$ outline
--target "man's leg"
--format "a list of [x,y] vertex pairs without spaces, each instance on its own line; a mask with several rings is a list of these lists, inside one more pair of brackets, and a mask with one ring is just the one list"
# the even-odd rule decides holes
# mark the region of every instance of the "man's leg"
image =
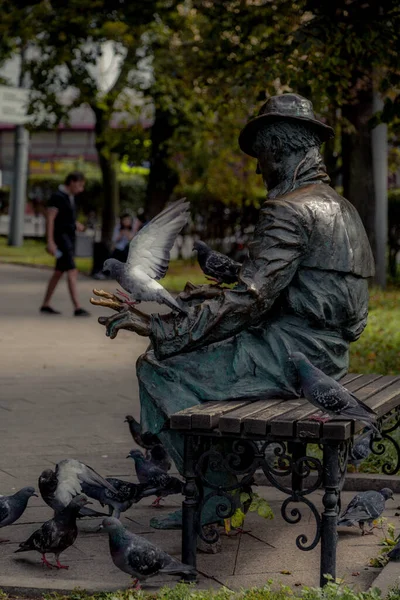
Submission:
[[74,306],[75,310],[81,308],[79,303],[77,287],[77,282],[78,272],[76,268],[67,271],[68,287],[71,299]]
[[56,288],[56,287],[60,280],[63,274],[63,272],[58,270],[55,270],[51,278],[50,278],[46,292],[42,306],[42,308],[49,308],[50,301]]

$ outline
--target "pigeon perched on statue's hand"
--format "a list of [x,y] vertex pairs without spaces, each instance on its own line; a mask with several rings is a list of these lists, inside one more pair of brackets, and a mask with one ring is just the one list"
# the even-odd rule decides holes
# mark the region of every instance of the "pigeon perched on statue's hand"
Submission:
[[115,259],[107,259],[103,266],[103,273],[110,276],[118,282],[127,293],[118,292],[129,306],[145,301],[151,301],[167,305],[175,311],[186,312],[176,301],[173,297],[158,281],[164,277],[168,268],[170,259],[170,252],[177,237],[182,228],[187,224],[189,217],[189,203],[185,202],[183,198],[165,209],[142,228],[132,239],[130,243],[127,261],[123,263]]
[[133,504],[138,502],[143,498],[157,494],[157,488],[150,488],[145,484],[140,483],[138,484],[128,482],[115,478],[105,478],[118,492],[114,493],[104,487],[94,486],[90,484],[82,483],[82,489],[85,494],[90,497],[97,500],[102,506],[107,505],[109,508],[110,515],[119,518],[121,514],[130,508]]
[[162,498],[164,498],[170,495],[182,494],[183,486],[183,482],[177,478],[168,474],[159,467],[153,464],[151,460],[147,460],[141,451],[132,449],[127,458],[132,458],[135,462],[136,472],[139,482],[145,484],[149,487],[158,489],[156,493],[157,497],[152,506],[158,507]]
[[[90,467],[74,459],[66,459],[57,463],[55,471],[48,469],[44,470],[39,478],[39,489],[43,499],[53,510],[60,511],[67,507],[70,502],[74,497],[82,492],[82,483],[84,483],[117,493],[111,484]],[[83,506],[79,512],[79,517],[87,516],[91,517],[108,516]]]
[[[379,432],[373,423],[377,417],[375,412],[339,383],[316,367],[309,361],[303,353],[296,352],[291,355],[289,360],[293,362],[297,370],[303,393],[306,399],[315,406],[330,416],[339,417],[362,421],[379,434]],[[313,419],[323,422],[328,420],[314,415]]]
[[116,567],[129,574],[134,578],[133,584],[140,589],[140,582],[159,573],[167,575],[191,575],[195,576],[196,571],[193,567],[184,564],[153,544],[143,537],[134,534],[125,529],[119,520],[111,517],[104,519],[100,529],[109,534],[109,546],[112,559]]
[[193,246],[193,250],[197,251],[198,262],[204,274],[208,277],[214,280],[219,284],[235,284],[238,280],[238,275],[242,265],[222,253],[212,250],[207,244],[201,241],[196,241]]
[[[19,553],[29,551],[36,551],[42,554],[42,564],[50,568],[55,566],[59,569],[68,569],[68,566],[60,564],[59,559],[60,554],[73,544],[77,538],[78,532],[76,521],[79,512],[86,504],[90,503],[84,495],[81,494],[74,497],[63,511],[56,512],[54,518],[44,523],[41,528],[37,530],[24,542],[20,544],[19,548],[14,552]],[[56,566],[49,563],[46,558],[46,553],[54,553],[56,560]]]
[[[24,487],[13,495],[11,496],[0,496],[0,528],[7,526],[12,524],[20,518],[26,509],[29,498],[33,496],[37,496],[33,487]],[[8,541],[4,539],[0,539],[0,543]]]
[[365,522],[373,529],[373,522],[381,516],[385,508],[385,501],[388,499],[394,499],[392,490],[388,488],[382,488],[379,492],[371,490],[357,494],[351,501],[348,506],[340,517],[337,524],[339,526],[354,526],[359,525],[363,535],[371,533],[372,529],[366,533],[365,528]]

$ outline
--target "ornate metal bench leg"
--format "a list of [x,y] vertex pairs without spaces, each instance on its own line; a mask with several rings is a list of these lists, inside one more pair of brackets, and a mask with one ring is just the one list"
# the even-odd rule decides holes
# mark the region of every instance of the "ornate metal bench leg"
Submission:
[[324,444],[323,449],[323,483],[325,490],[323,501],[324,509],[322,514],[321,531],[321,549],[320,572],[320,584],[322,588],[327,582],[325,575],[331,575],[335,580],[336,576],[336,557],[337,535],[337,509],[339,500],[340,486],[339,449],[338,444]]
[[[194,436],[190,435],[185,435],[184,448],[184,472],[185,482],[183,491],[185,498],[182,504],[182,562],[196,567],[197,533],[196,528],[197,512],[199,507],[198,496],[198,492],[196,484],[195,463],[195,445]],[[187,580],[192,580],[196,578],[189,575],[184,578]]]

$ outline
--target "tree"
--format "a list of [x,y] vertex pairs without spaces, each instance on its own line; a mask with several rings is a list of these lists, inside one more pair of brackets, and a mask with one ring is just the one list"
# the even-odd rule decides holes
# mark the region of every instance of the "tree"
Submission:
[[[143,57],[142,48],[143,44],[142,37],[148,23],[152,21],[156,2],[151,0],[139,3],[122,0],[118,3],[107,0],[72,0],[65,2],[43,0],[32,4],[41,8],[40,20],[32,22],[32,35],[29,41],[30,52],[26,65],[34,92],[30,109],[35,118],[35,126],[54,126],[62,120],[67,121],[70,110],[85,103],[92,109],[95,119],[95,142],[102,176],[104,200],[102,226],[102,242],[110,247],[115,220],[119,210],[119,202],[117,178],[117,150],[120,145],[125,123],[121,122],[121,131],[112,127],[115,113],[125,111],[128,124],[139,110],[127,88],[137,85],[138,66]],[[97,75],[97,67],[108,45],[117,62],[114,79],[105,87]],[[6,16],[5,22],[10,27],[16,40],[19,36],[21,14],[8,2],[1,2],[0,8]],[[27,11],[25,20],[30,23],[33,12]]]

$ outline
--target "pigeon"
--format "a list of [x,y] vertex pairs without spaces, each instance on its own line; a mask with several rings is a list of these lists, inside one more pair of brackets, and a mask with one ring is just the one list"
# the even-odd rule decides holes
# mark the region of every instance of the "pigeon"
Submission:
[[186,565],[171,556],[153,544],[143,537],[132,533],[125,529],[119,520],[112,517],[103,520],[100,529],[109,534],[109,545],[111,557],[116,567],[134,577],[133,585],[138,589],[140,588],[140,582],[159,573],[167,575],[191,575],[195,576],[196,572],[193,566]]
[[350,451],[349,456],[348,462],[355,466],[356,470],[358,470],[359,465],[367,458],[371,452],[370,446],[373,435],[373,431],[369,430],[367,433],[358,439]]
[[[379,432],[373,424],[377,417],[375,412],[339,383],[324,373],[310,362],[305,355],[299,352],[295,352],[290,357],[297,370],[305,398],[316,407],[331,416],[338,416],[361,421],[365,423],[379,434]],[[310,418],[323,422],[328,419],[316,416]]]
[[[24,487],[12,496],[0,496],[0,528],[7,526],[12,524],[20,518],[26,509],[29,498],[33,496],[37,496],[33,487]],[[0,539],[0,543],[10,541],[5,539]]]
[[165,448],[162,444],[157,444],[147,451],[146,458],[154,465],[158,467],[164,471],[164,472],[168,472],[172,467],[172,463],[171,458]]
[[102,506],[109,505],[110,516],[120,517],[120,514],[127,510],[135,503],[139,502],[142,498],[157,494],[157,488],[150,488],[145,484],[137,484],[128,482],[115,478],[107,478],[106,480],[117,490],[116,494],[103,487],[96,486],[82,482],[82,490],[86,495],[99,501]]
[[140,423],[137,422],[133,416],[127,414],[125,420],[129,425],[130,432],[134,441],[142,448],[147,450],[152,448],[154,446],[161,443],[157,435],[150,432],[143,432]]
[[[39,478],[39,489],[43,499],[53,510],[60,511],[67,507],[73,497],[81,493],[82,489],[82,483],[90,484],[97,487],[107,489],[113,493],[117,494],[117,490],[107,481],[91,468],[83,463],[74,459],[66,459],[57,463],[55,471],[48,469],[44,470]],[[79,513],[79,517],[87,516],[90,517],[108,516],[86,507],[82,507]]]
[[337,525],[340,526],[354,526],[358,523],[363,535],[367,533],[371,533],[372,529],[366,533],[365,528],[365,522],[373,529],[373,522],[381,516],[385,508],[385,501],[389,499],[394,499],[392,490],[388,488],[384,488],[379,491],[368,491],[357,494],[351,501],[339,519]]
[[187,224],[189,217],[189,203],[185,202],[183,198],[165,209],[142,228],[132,239],[130,243],[127,261],[123,263],[115,259],[107,259],[103,266],[103,273],[110,276],[118,282],[127,293],[118,292],[129,306],[143,301],[154,301],[160,304],[165,304],[175,311],[186,313],[184,309],[180,306],[172,296],[158,281],[165,276],[170,260],[170,252],[181,229]]
[[196,241],[193,246],[193,250],[197,251],[198,262],[204,274],[218,283],[233,284],[238,281],[238,275],[242,265],[222,253],[212,250],[207,244],[201,241]]
[[[78,532],[76,521],[79,512],[86,504],[90,503],[84,494],[79,494],[72,499],[66,508],[61,511],[56,512],[54,517],[43,524],[40,529],[36,530],[26,541],[20,544],[19,548],[14,552],[18,553],[30,551],[36,551],[42,553],[42,564],[50,568],[55,566],[59,569],[68,569],[68,566],[60,564],[59,559],[60,554],[73,544],[77,538]],[[56,560],[56,565],[52,565],[46,558],[46,553],[54,553]]]
[[170,475],[157,466],[152,463],[151,460],[147,460],[140,450],[132,450],[126,458],[132,458],[135,462],[136,473],[140,483],[146,484],[149,487],[157,489],[157,496],[158,496],[153,504],[154,507],[159,507],[161,499],[171,495],[182,494],[183,486],[183,482],[177,478]]

